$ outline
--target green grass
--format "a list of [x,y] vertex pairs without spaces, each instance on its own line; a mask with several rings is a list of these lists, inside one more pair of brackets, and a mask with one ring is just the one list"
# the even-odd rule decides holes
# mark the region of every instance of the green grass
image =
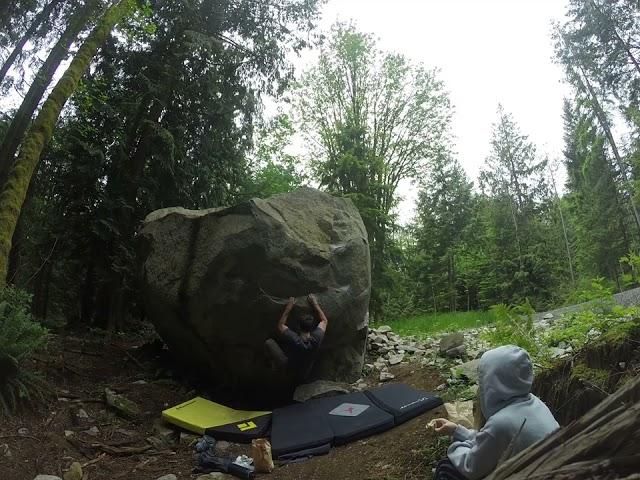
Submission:
[[401,335],[428,336],[444,332],[449,332],[473,328],[490,324],[495,321],[494,313],[490,311],[472,311],[468,312],[452,312],[436,314],[428,314],[398,319],[387,323],[397,333]]

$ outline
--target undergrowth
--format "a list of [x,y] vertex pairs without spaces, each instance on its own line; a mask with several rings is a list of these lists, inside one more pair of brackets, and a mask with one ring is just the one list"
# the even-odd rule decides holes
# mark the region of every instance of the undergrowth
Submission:
[[434,439],[434,441],[425,445],[421,450],[421,454],[425,459],[429,467],[425,473],[425,479],[430,480],[434,478],[434,473],[432,470],[437,466],[438,462],[446,457],[448,448],[451,443],[450,437],[439,436]]
[[496,305],[491,307],[495,319],[494,328],[482,334],[482,338],[488,341],[492,346],[509,345],[516,345],[526,350],[533,356],[537,355],[539,351],[539,346],[535,339],[535,333],[533,319],[534,310],[528,300],[520,305],[510,306],[503,304]]
[[489,325],[494,321],[495,317],[494,312],[490,311],[470,311],[468,312],[447,312],[436,314],[428,314],[413,316],[401,317],[389,323],[395,332],[401,335],[409,335],[421,337],[426,337],[445,332],[476,328]]
[[11,286],[0,290],[0,414],[12,414],[20,405],[29,403],[36,404],[44,400],[48,394],[46,383],[23,367],[24,361],[37,349],[45,344],[47,337],[47,330],[33,319],[29,311],[30,296],[26,293]]

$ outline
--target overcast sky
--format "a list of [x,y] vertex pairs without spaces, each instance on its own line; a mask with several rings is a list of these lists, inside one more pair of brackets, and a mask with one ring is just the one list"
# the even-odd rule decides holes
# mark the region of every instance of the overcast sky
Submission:
[[[327,31],[336,20],[354,20],[359,30],[377,35],[381,49],[399,52],[430,67],[438,67],[455,109],[453,124],[458,158],[471,178],[475,180],[489,149],[491,125],[496,119],[499,102],[512,114],[524,133],[537,145],[540,154],[548,153],[550,157],[560,157],[562,149],[562,101],[569,91],[563,83],[561,68],[552,62],[553,47],[550,36],[552,20],[561,20],[565,10],[565,0],[329,0],[323,9],[321,28]],[[405,222],[411,217],[414,200],[411,186],[404,185],[401,194],[406,198],[400,209],[401,220]],[[312,58],[305,55],[297,64],[302,69]]]

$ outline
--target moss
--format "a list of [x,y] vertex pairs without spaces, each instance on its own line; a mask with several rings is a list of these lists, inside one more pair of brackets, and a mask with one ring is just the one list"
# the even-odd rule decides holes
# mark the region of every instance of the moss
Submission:
[[604,369],[592,368],[589,367],[583,363],[579,363],[574,365],[573,369],[571,371],[571,376],[579,380],[595,386],[600,389],[605,390],[610,376],[610,372]]
[[0,195],[0,276],[0,289],[6,284],[7,267],[12,238],[26,195],[30,181],[40,158],[42,151],[51,138],[55,125],[66,102],[76,89],[80,79],[88,67],[98,48],[104,43],[114,26],[133,9],[135,4],[132,0],[121,0],[106,11],[98,24],[80,48],[73,60],[46,100],[28,132],[21,146],[20,153],[10,172],[4,189]]

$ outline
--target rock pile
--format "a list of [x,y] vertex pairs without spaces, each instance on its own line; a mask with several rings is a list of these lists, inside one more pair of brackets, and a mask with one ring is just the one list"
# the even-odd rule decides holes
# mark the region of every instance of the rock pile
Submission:
[[[465,381],[473,383],[477,381],[476,369],[478,364],[477,360],[489,346],[478,337],[482,329],[472,329],[467,331],[441,335],[437,337],[420,339],[408,336],[401,336],[393,332],[390,326],[384,325],[379,327],[370,329],[367,341],[367,362],[364,367],[370,371],[379,372],[379,381],[383,382],[395,379],[393,374],[389,371],[389,367],[410,362],[436,368],[444,373],[450,371],[452,376],[447,383],[456,383],[462,374]],[[354,388],[360,388],[360,384],[356,383]]]

